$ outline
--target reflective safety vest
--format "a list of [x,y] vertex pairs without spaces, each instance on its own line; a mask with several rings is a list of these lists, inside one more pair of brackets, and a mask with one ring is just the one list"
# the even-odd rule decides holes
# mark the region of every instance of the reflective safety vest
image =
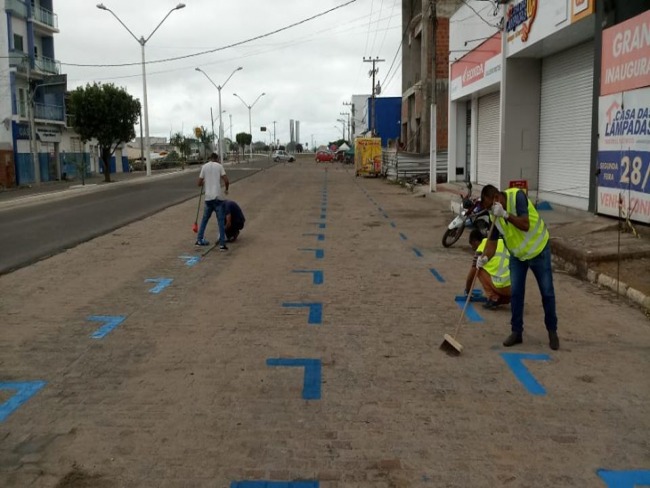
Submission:
[[[547,244],[549,239],[549,233],[544,222],[539,215],[532,202],[528,198],[528,208],[529,230],[525,232],[515,227],[512,223],[508,223],[504,218],[496,218],[496,226],[502,235],[506,245],[511,255],[522,261],[530,260],[534,258],[542,252]],[[506,195],[506,211],[510,214],[516,215],[516,195],[520,190],[516,188],[512,188],[504,191]]]
[[[509,267],[510,255],[504,244],[503,239],[499,238],[497,242],[496,252],[483,268],[491,277],[493,283],[496,288],[503,288],[511,285]],[[475,252],[482,253],[484,250],[488,240],[485,237]]]

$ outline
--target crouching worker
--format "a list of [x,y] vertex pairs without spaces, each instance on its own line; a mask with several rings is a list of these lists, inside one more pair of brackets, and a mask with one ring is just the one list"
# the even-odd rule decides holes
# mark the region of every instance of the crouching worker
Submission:
[[511,286],[509,266],[510,256],[508,251],[502,239],[498,240],[495,255],[487,261],[483,255],[487,241],[478,229],[474,229],[470,235],[469,241],[470,245],[475,252],[472,267],[468,274],[466,282],[465,293],[467,294],[472,292],[471,288],[475,273],[478,273],[477,279],[480,281],[487,299],[484,308],[494,310],[499,306],[509,304],[511,299]]
[[239,206],[236,202],[229,200],[224,201],[225,225],[225,232],[228,242],[234,242],[237,238],[241,230],[244,228],[245,220],[244,214]]

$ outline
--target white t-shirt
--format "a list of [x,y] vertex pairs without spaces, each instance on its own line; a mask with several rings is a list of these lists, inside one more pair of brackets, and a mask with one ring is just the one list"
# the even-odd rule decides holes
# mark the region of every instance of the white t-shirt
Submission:
[[201,169],[199,177],[204,180],[205,201],[208,201],[217,199],[222,200],[224,199],[221,185],[221,177],[226,174],[222,164],[211,161],[204,164]]

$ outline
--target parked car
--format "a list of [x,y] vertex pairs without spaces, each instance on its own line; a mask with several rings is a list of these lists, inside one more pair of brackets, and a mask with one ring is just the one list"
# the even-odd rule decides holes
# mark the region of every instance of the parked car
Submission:
[[277,150],[272,154],[272,158],[274,162],[285,161],[290,162],[294,162],[295,160],[294,156],[290,154],[283,150]]
[[329,162],[333,160],[334,159],[334,155],[329,151],[321,151],[323,150],[316,152],[315,160],[317,163],[322,162]]

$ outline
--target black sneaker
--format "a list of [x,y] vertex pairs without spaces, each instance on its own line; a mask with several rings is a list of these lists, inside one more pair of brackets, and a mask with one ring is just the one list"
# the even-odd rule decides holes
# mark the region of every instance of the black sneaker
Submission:
[[497,310],[497,309],[499,305],[498,301],[493,301],[488,299],[483,305],[483,308],[489,310]]
[[207,246],[210,244],[209,241],[208,241],[204,239],[200,239],[202,240],[197,240],[195,243],[196,246]]
[[517,344],[521,344],[523,342],[522,335],[521,333],[512,333],[503,341],[503,346],[507,347],[511,347]]
[[556,331],[550,331],[548,332],[549,340],[549,347],[553,350],[558,350],[560,345],[559,344],[559,338]]
[[219,248],[220,251],[227,251],[228,249],[228,247],[224,244],[225,245],[220,245]]

